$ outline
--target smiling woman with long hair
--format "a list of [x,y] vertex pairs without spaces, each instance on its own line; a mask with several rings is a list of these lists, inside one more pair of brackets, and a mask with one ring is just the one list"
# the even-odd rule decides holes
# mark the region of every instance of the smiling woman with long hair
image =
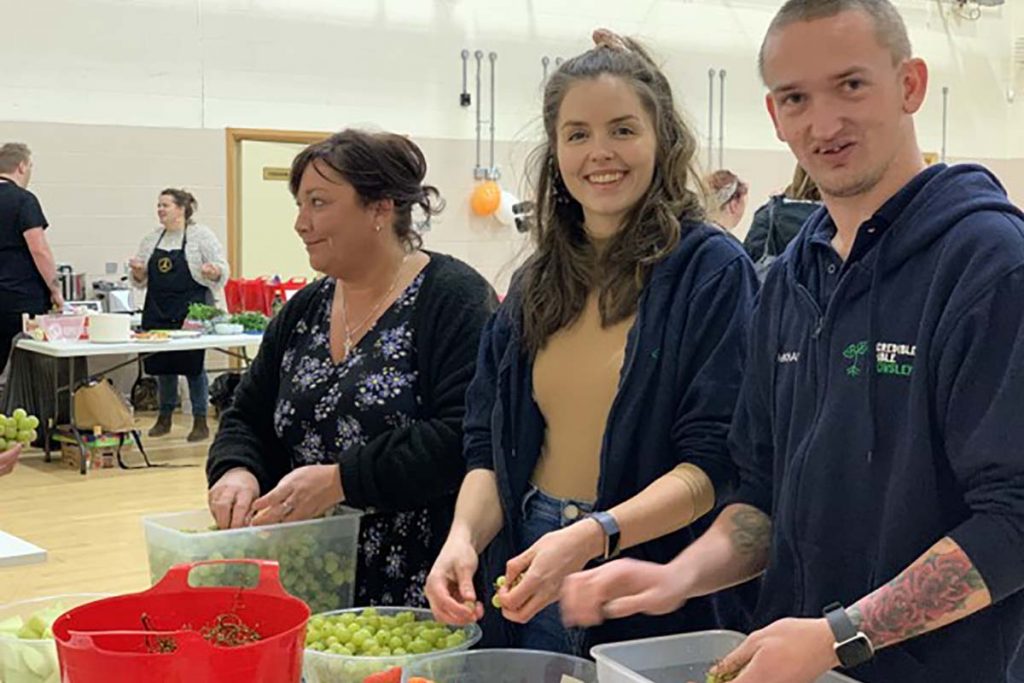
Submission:
[[[737,242],[706,222],[695,178],[696,139],[677,111],[667,79],[640,44],[606,31],[597,31],[594,48],[563,63],[545,86],[543,118],[546,139],[533,157],[537,211],[533,238],[536,250],[515,277],[508,297],[483,333],[476,377],[468,390],[465,448],[469,471],[461,489],[452,530],[427,582],[427,594],[436,617],[453,624],[483,618],[482,596],[472,583],[482,553],[489,548],[482,583],[505,573],[507,582],[497,595],[506,619],[520,625],[512,636],[516,646],[582,654],[585,633],[562,627],[556,603],[563,578],[594,560],[623,554],[641,558],[671,558],[695,537],[691,525],[709,512],[732,473],[725,442],[742,373],[745,336],[756,285],[752,267]],[[696,600],[671,616],[617,622],[591,637],[591,642],[721,626],[711,601]]]

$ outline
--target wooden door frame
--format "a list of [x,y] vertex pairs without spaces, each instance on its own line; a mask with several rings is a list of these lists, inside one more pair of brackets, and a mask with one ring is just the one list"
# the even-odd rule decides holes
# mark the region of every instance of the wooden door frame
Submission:
[[226,218],[227,253],[231,272],[234,277],[240,277],[241,242],[242,238],[239,220],[240,171],[241,142],[248,141],[279,142],[305,144],[310,144],[324,140],[332,134],[326,132],[239,128],[226,128],[226,191],[227,195]]

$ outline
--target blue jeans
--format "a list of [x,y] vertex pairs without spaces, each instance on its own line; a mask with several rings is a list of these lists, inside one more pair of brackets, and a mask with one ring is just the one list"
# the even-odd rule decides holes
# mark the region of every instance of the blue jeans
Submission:
[[[532,545],[547,533],[569,526],[582,518],[586,514],[592,511],[592,503],[553,498],[532,485],[522,501],[521,536],[525,545],[524,550]],[[543,609],[529,622],[521,627],[519,647],[581,656],[584,645],[584,630],[576,628],[567,629],[562,623],[559,606],[556,602]]]
[[[206,373],[202,372],[196,375],[186,377],[188,385],[193,417],[203,417],[207,416],[209,399],[208,392],[208,379]],[[164,414],[169,414],[174,412],[178,405],[178,375],[157,375],[159,403],[159,413]]]

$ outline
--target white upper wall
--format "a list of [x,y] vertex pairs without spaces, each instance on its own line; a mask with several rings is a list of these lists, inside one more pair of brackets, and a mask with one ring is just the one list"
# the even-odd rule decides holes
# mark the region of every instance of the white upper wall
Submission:
[[[1,0],[5,39],[0,45],[0,120],[200,128],[247,127],[330,130],[367,123],[420,136],[461,139],[474,137],[474,110],[460,108],[461,48],[498,52],[498,139],[519,140],[536,134],[542,56],[569,56],[588,47],[590,29],[602,25],[646,39],[665,64],[678,94],[700,130],[706,130],[709,67],[727,69],[726,149],[780,149],[763,110],[763,91],[755,69],[756,52],[777,0],[307,0]],[[1013,13],[1024,14],[1020,0],[986,11],[978,22],[953,19],[946,0],[904,0],[897,3],[906,17],[916,49],[932,66],[932,92],[918,120],[923,148],[937,152],[941,146],[941,86],[951,87],[949,155],[964,157],[1003,157],[1024,154],[1024,138],[1019,131],[1023,104],[1008,105],[1006,93],[1012,82]],[[468,78],[473,90],[473,61]]]

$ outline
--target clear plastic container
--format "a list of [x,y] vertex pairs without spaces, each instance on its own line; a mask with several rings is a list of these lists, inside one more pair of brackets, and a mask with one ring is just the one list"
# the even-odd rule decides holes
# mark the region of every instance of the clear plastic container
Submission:
[[[596,659],[598,675],[602,683],[703,683],[710,666],[728,655],[743,642],[746,636],[738,632],[726,631],[705,631],[693,633],[607,644],[594,647],[590,653]],[[834,672],[830,672],[817,679],[816,683],[857,683],[852,679]]]
[[51,637],[42,639],[22,639],[10,634],[8,630],[30,621],[34,616],[49,622],[74,607],[108,597],[104,594],[66,594],[16,602],[0,606],[0,681],[7,683],[60,683],[60,672],[55,641]]
[[422,677],[437,683],[598,683],[598,674],[594,663],[584,659],[554,653],[531,650],[495,649],[467,652],[429,657],[407,667],[403,673],[403,683],[414,677]]
[[[328,653],[310,649],[305,649],[303,672],[305,683],[361,683],[369,675],[399,667],[406,668],[423,659],[442,654],[464,652],[477,643],[482,638],[482,632],[475,623],[462,628],[466,640],[455,647],[423,654],[411,654],[385,657],[349,656]],[[375,607],[376,615],[383,617],[392,617],[403,612],[412,612],[417,621],[425,621],[434,620],[430,610],[405,607]],[[349,613],[356,614],[362,612],[365,608],[332,611],[325,614],[315,615],[311,618],[308,633],[312,631],[317,617]]]
[[80,338],[86,326],[86,315],[44,315],[39,317],[39,326],[45,333],[48,341],[74,341]]
[[[314,613],[352,606],[360,513],[344,507],[337,515],[315,520],[230,530],[212,530],[213,518],[207,509],[150,516],[143,519],[151,579],[154,584],[175,564],[214,559],[269,559],[279,562],[282,584],[289,593],[305,601]],[[255,585],[257,573],[251,565],[222,565],[197,568],[189,578],[193,586]]]

